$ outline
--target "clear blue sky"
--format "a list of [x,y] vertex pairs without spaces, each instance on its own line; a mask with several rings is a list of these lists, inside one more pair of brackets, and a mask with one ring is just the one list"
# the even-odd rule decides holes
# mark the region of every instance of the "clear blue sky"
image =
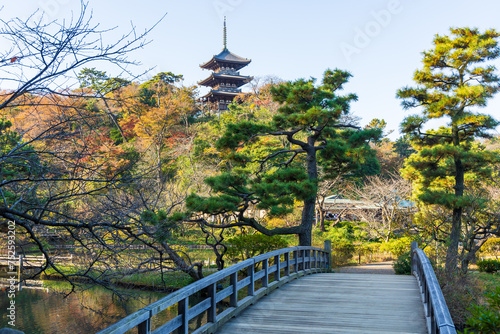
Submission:
[[[156,66],[154,72],[169,71],[184,75],[186,85],[194,84],[209,74],[198,67],[221,50],[223,17],[227,15],[228,33],[228,49],[238,55],[252,59],[252,63],[240,73],[257,77],[274,76],[287,80],[313,77],[320,78],[326,68],[338,68],[350,71],[354,75],[345,91],[357,93],[360,100],[352,105],[354,114],[361,117],[364,125],[374,118],[386,119],[389,129],[397,131],[390,137],[396,139],[400,121],[411,112],[403,111],[395,95],[397,89],[412,83],[413,72],[420,67],[421,52],[432,47],[431,43],[435,34],[446,34],[451,26],[464,26],[500,29],[500,0],[353,0],[349,1],[331,0],[300,1],[296,0],[128,0],[89,0],[89,6],[93,11],[93,20],[103,28],[117,27],[114,33],[118,36],[130,29],[131,21],[140,32],[150,26],[164,14],[169,13],[150,35],[153,43],[131,56],[143,63],[135,72]],[[48,19],[65,19],[80,6],[78,0],[23,0],[6,2],[0,16],[5,20],[15,16],[23,18],[36,9],[43,11]],[[485,110],[500,119],[500,97],[496,97]],[[500,60],[494,64],[500,69]]]

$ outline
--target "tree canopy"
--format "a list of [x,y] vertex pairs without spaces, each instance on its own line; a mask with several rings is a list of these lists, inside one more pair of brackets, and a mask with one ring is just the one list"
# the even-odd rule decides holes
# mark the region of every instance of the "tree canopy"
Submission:
[[[405,109],[421,107],[421,115],[407,116],[401,125],[402,132],[407,134],[417,152],[410,157],[403,172],[405,176],[414,182],[414,197],[423,203],[441,205],[453,211],[452,221],[449,232],[446,268],[448,272],[455,270],[462,227],[463,209],[473,201],[466,189],[478,178],[485,179],[491,176],[491,166],[499,161],[500,157],[497,152],[487,151],[473,143],[475,139],[491,137],[491,132],[499,123],[493,117],[479,112],[478,108],[485,107],[488,100],[496,94],[500,88],[500,80],[493,65],[482,64],[499,57],[498,38],[500,34],[493,30],[481,32],[477,29],[465,28],[452,28],[449,35],[434,37],[434,48],[423,53],[423,68],[416,71],[413,78],[418,87],[406,87],[399,90],[397,96],[403,100],[402,104]],[[448,123],[436,130],[424,130],[424,126],[432,119],[443,119]]]
[[[279,108],[270,120],[261,120],[250,117],[227,125],[225,133],[216,143],[216,147],[228,160],[228,167],[221,174],[205,179],[206,183],[212,190],[212,194],[208,196],[193,194],[187,198],[188,216],[214,228],[223,228],[239,226],[249,226],[267,235],[298,234],[300,245],[310,245],[318,181],[318,166],[322,166],[326,178],[332,178],[341,173],[359,168],[361,164],[374,155],[368,143],[380,136],[380,129],[361,129],[349,122],[344,122],[345,116],[349,114],[351,102],[357,99],[356,94],[338,95],[351,75],[347,72],[339,70],[326,70],[321,85],[316,86],[314,79],[307,80],[301,79],[291,82],[282,83],[271,88],[272,99],[279,103]],[[248,213],[252,210],[264,210],[268,218],[279,216],[291,212],[295,200],[303,203],[301,222],[297,226],[285,227],[267,228],[264,222]],[[217,222],[210,222],[199,216],[200,213],[207,215],[217,215],[227,217]],[[186,214],[175,217],[187,219]]]

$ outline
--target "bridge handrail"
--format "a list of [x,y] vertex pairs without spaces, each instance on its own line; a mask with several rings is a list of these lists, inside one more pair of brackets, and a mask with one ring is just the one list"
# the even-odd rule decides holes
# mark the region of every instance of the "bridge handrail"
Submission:
[[[241,262],[210,275],[183,288],[161,299],[126,317],[97,334],[122,334],[133,328],[138,328],[138,334],[161,333],[170,333],[176,330],[180,333],[188,334],[188,321],[207,311],[207,323],[192,333],[211,333],[259,299],[284,284],[303,275],[326,271],[330,268],[330,248],[325,241],[325,249],[303,246],[285,248],[260,255]],[[151,318],[176,303],[178,307],[178,315],[152,332],[151,327]],[[189,297],[203,290],[208,290],[208,297],[193,306],[189,307]],[[229,297],[229,308],[217,315],[217,303]],[[217,292],[217,283],[226,278],[230,279],[229,286]],[[238,301],[238,291],[247,286],[247,297]],[[238,281],[238,272],[246,269],[248,276]],[[255,284],[256,280],[261,280],[263,286],[255,291]],[[262,262],[262,269],[255,272],[255,266]],[[274,282],[269,282],[269,274],[274,274]],[[273,265],[269,266],[269,259],[274,259]],[[284,268],[284,276],[279,272]]]
[[457,333],[452,319],[437,278],[430,262],[423,250],[418,248],[418,244],[414,241],[411,245],[411,268],[412,273],[417,279],[420,285],[420,291],[422,295],[428,321],[429,333],[434,334],[455,334]]

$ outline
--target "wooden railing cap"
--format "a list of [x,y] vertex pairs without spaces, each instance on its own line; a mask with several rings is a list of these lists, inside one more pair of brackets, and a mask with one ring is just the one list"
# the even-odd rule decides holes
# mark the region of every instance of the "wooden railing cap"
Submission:
[[457,333],[443,294],[440,286],[431,263],[423,250],[419,248],[417,242],[412,242],[412,272],[414,267],[414,261],[416,260],[419,262],[423,272],[423,277],[420,277],[418,270],[411,273],[416,275],[419,280],[425,280],[425,282],[420,282],[426,285],[430,298],[429,303],[431,303],[436,325],[440,329],[439,333],[444,333],[455,334]]

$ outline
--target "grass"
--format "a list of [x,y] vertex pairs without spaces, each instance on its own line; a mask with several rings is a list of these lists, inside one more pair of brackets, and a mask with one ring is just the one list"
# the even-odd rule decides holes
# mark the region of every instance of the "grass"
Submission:
[[[69,266],[57,265],[57,268],[62,272],[67,275],[77,274],[77,273],[82,271],[84,269],[75,265],[71,266]],[[55,277],[61,276],[60,275],[54,268],[50,267],[49,266],[41,275],[42,279],[54,276]]]
[[[118,285],[130,285],[138,287],[165,287],[171,289],[179,289],[192,283],[193,279],[186,273],[179,271],[167,271],[163,273],[163,280],[160,272],[137,273],[118,278],[111,279],[111,283]],[[58,279],[62,276],[52,268],[48,268],[40,277],[42,280],[51,279]],[[76,266],[59,266],[58,268],[64,273],[68,275],[76,274],[84,269]]]
[[500,286],[500,273],[495,273],[495,274],[480,272],[478,273],[474,273],[474,274],[477,278],[480,284],[483,291],[484,292],[490,291],[495,289],[498,286]]
[[192,262],[205,261],[209,259],[211,262],[215,261],[216,257],[212,249],[189,249],[185,252],[190,256]]
[[172,272],[165,272],[163,275],[163,282],[162,279],[161,273],[152,273],[132,274],[122,278],[112,281],[112,282],[116,284],[118,283],[124,285],[130,284],[136,286],[161,287],[166,287],[170,289],[178,289],[188,285],[192,283],[193,279],[187,274],[183,272],[177,271]]
[[[188,274],[180,271],[167,271],[163,273],[163,280],[160,272],[138,273],[132,274],[118,278],[111,279],[110,282],[116,285],[138,287],[138,288],[143,287],[175,289],[181,288],[190,284],[194,281]],[[43,280],[61,279],[61,275],[51,268],[50,268],[39,277]],[[81,269],[73,267],[63,267],[65,268],[60,268],[62,272],[69,275],[77,273]]]

